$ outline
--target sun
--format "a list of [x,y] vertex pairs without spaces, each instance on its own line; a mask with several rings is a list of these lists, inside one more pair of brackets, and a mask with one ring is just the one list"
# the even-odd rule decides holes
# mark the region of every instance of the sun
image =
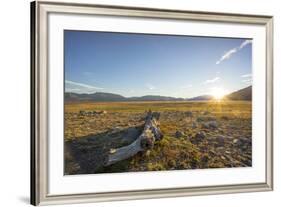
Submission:
[[222,88],[213,88],[211,92],[211,94],[216,100],[220,100],[226,95],[226,91]]

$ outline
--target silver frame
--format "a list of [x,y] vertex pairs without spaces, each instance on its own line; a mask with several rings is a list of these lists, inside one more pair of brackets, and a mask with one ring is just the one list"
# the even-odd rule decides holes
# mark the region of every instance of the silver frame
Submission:
[[[214,194],[267,191],[273,190],[273,16],[218,13],[195,11],[171,10],[148,8],[129,7],[98,5],[54,2],[37,1],[31,3],[31,112],[31,204],[36,205],[76,203],[138,199],[200,195]],[[48,195],[48,180],[47,167],[48,159],[47,152],[48,144],[48,127],[47,123],[48,117],[48,66],[47,62],[48,46],[48,13],[65,13],[88,14],[118,16],[167,19],[184,20],[192,20],[210,22],[223,22],[243,24],[252,24],[261,25],[266,28],[266,132],[266,182],[250,184],[195,187],[160,189],[98,193],[57,195]]]

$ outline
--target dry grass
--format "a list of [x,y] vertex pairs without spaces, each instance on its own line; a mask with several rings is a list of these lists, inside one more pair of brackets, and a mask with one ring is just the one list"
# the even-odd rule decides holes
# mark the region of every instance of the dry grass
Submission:
[[[69,151],[66,152],[66,174],[108,172],[147,171],[162,170],[208,168],[237,167],[251,166],[252,162],[251,129],[252,125],[251,121],[252,107],[251,102],[243,101],[225,101],[221,102],[122,102],[100,103],[74,103],[65,105],[65,142],[73,140],[85,139],[85,136],[96,138],[102,145],[105,139],[108,145],[118,141],[118,136],[122,136],[122,131],[125,132],[127,128],[140,127],[143,123],[143,119],[147,110],[160,112],[160,127],[164,134],[164,138],[151,150],[145,153],[140,153],[132,158],[115,164],[109,167],[96,169],[92,168],[93,164],[86,167],[77,167],[73,171],[73,166],[80,162],[75,155],[69,156]],[[103,114],[85,115],[79,114],[80,110],[85,111],[107,111]],[[209,122],[215,122],[216,127],[208,127]],[[199,133],[204,134],[204,138],[197,137]],[[179,137],[176,136],[177,131],[183,134]],[[192,117],[189,116],[192,111]],[[110,132],[111,136],[107,136]]]

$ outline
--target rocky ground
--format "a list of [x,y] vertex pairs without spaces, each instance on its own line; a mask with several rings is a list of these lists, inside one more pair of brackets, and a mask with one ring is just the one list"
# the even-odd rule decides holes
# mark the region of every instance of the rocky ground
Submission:
[[[73,104],[66,107],[65,114],[65,174],[141,171],[166,170],[197,169],[212,168],[241,167],[250,167],[252,164],[252,143],[251,102],[205,103],[198,102],[176,103],[167,102],[169,103],[129,103],[83,104],[77,105]],[[160,112],[160,127],[165,137],[155,145],[153,149],[144,153],[140,153],[131,158],[112,165],[107,167],[102,166],[106,155],[110,149],[127,145],[134,141],[141,132],[144,122],[144,118],[148,109]]]

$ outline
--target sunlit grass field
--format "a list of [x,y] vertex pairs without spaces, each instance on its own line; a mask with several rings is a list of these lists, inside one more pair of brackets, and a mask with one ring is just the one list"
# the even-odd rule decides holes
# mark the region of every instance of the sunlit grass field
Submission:
[[188,101],[171,102],[167,101],[163,102],[154,101],[148,102],[107,102],[73,103],[65,103],[65,112],[78,112],[81,110],[106,110],[109,112],[126,112],[130,113],[141,112],[150,109],[153,111],[196,111],[200,110],[200,111],[204,110],[206,111],[211,110],[216,113],[251,113],[251,101],[226,101],[223,100],[219,101],[196,101],[192,102]]
[[[80,103],[65,103],[65,142],[82,139],[86,136],[95,136],[101,143],[103,139],[103,135],[116,131],[120,131],[120,135],[129,128],[137,128],[143,125],[146,111],[151,110],[156,112],[160,112],[160,127],[165,137],[155,145],[153,149],[144,153],[140,153],[130,159],[122,161],[111,166],[93,171],[90,166],[84,167],[79,166],[79,160],[75,159],[75,156],[68,152],[66,158],[66,174],[91,173],[118,172],[140,171],[171,170],[212,168],[233,167],[246,167],[252,165],[252,147],[251,143],[252,131],[252,101],[223,101],[173,102],[102,102]],[[102,111],[103,113],[96,115],[81,115],[81,112],[91,112],[94,111]]]

